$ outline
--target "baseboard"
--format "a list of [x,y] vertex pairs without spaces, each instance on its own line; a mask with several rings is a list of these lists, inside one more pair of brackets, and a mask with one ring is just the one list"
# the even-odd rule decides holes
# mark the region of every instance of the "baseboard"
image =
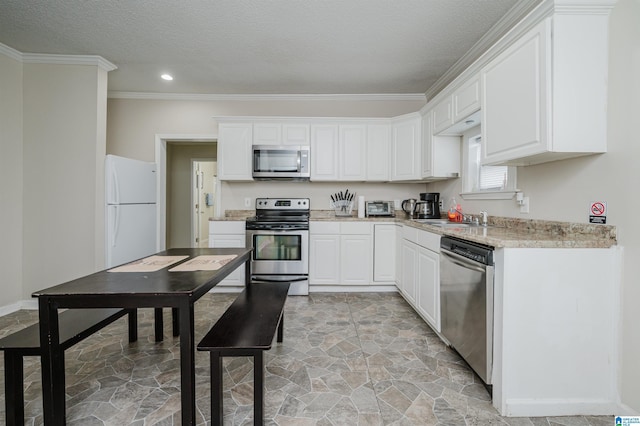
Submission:
[[378,293],[397,292],[397,287],[393,285],[359,286],[337,285],[315,285],[311,284],[309,287],[309,293],[325,293],[329,292],[336,293],[354,293],[371,292]]
[[605,416],[618,414],[619,405],[614,402],[600,399],[595,400],[581,399],[510,399],[506,401],[506,410],[502,415],[509,417],[535,417],[593,415],[600,415]]
[[33,310],[38,310],[38,305],[37,300],[33,299],[23,300],[7,305],[0,307],[0,317],[7,315],[22,309]]
[[619,402],[618,407],[618,408],[616,412],[616,415],[625,416],[640,416],[640,411],[635,410],[629,406],[625,404]]

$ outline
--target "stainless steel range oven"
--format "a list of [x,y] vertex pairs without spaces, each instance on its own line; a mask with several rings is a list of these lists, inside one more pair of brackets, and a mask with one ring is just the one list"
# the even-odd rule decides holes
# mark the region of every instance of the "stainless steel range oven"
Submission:
[[291,282],[289,295],[308,295],[309,253],[309,222],[310,204],[309,199],[303,198],[280,199],[258,198],[256,202],[256,216],[246,220],[247,247],[253,248],[251,263],[251,281],[255,283],[279,281],[286,281]]

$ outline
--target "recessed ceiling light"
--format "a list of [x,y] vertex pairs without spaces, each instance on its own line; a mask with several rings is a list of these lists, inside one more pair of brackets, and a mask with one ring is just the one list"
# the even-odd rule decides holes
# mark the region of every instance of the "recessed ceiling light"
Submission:
[[167,73],[163,74],[162,73],[161,78],[164,80],[168,81],[172,81],[173,79],[173,77],[169,74],[165,74]]

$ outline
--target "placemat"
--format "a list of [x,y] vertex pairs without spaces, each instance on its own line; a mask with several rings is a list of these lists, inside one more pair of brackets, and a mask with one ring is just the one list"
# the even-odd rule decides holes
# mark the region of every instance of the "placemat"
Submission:
[[196,271],[205,270],[210,271],[217,270],[238,256],[236,255],[201,255],[175,267],[169,270],[170,272],[191,271]]
[[108,270],[108,272],[154,272],[176,263],[189,257],[188,255],[176,256],[154,256],[156,255],[139,260]]

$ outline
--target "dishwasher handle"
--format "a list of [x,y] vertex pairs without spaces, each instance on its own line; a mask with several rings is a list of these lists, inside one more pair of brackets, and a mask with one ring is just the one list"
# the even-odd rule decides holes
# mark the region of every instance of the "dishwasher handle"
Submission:
[[441,250],[441,254],[448,258],[450,261],[459,266],[479,272],[484,273],[487,265],[482,264],[452,252],[445,250]]

